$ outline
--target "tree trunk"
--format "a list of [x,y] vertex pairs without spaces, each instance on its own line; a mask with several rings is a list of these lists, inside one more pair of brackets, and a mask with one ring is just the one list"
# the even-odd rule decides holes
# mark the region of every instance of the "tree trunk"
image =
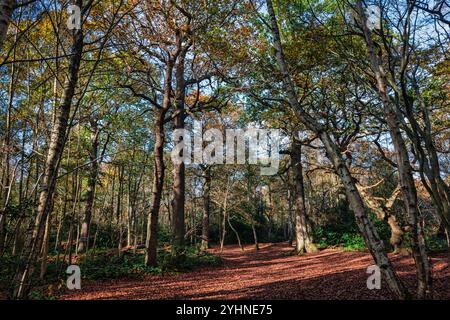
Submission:
[[223,253],[225,237],[226,235],[226,220],[227,222],[226,215],[226,210],[222,209],[222,217],[221,228],[220,245],[220,252]]
[[[73,257],[72,258],[73,246],[73,242],[74,224],[74,220],[72,216],[71,219],[69,230],[69,234],[67,244],[67,245],[68,265],[72,265]],[[65,254],[64,256],[64,261],[65,259]]]
[[[133,211],[133,207],[131,204],[131,193],[130,190],[128,195],[127,214],[127,247],[131,247],[132,246],[133,230],[133,217],[134,213]],[[128,177],[131,178],[131,176]]]
[[445,227],[445,231],[447,243],[447,246],[450,253],[450,231],[448,227]]
[[41,254],[41,264],[40,275],[40,279],[43,280],[46,272],[47,264],[47,258],[49,246],[50,226],[50,215],[48,215],[45,227],[44,240],[42,247]]
[[[417,113],[414,108],[414,102],[409,91],[410,86],[407,83],[407,77],[403,71],[400,78],[401,84],[401,93],[404,103],[407,117],[411,126],[411,130],[404,130],[412,142],[415,149],[415,155],[418,160],[420,168],[419,171],[421,178],[423,184],[429,194],[438,213],[447,227],[450,227],[450,188],[441,175],[441,171],[438,154],[433,139],[432,124],[430,119],[428,107],[423,98],[414,76],[412,80],[412,87],[414,88],[415,94],[418,100],[422,115],[421,120],[424,124],[422,129],[416,118]],[[404,45],[405,52],[409,46],[409,30],[405,25],[404,29],[405,35],[404,37],[405,41]],[[408,20],[409,25],[411,12],[409,13]],[[407,62],[402,60],[403,64],[407,65]],[[401,59],[408,59],[405,56]]]
[[[3,142],[4,158],[2,158],[2,164],[0,180],[2,183],[0,193],[0,257],[4,253],[6,237],[6,224],[8,207],[12,191],[13,180],[15,178],[10,176],[11,137],[13,104],[15,91],[15,79],[16,69],[14,63],[11,67],[11,76],[9,84],[8,97],[9,95],[6,113],[5,137]],[[13,54],[14,60],[16,56],[16,47],[14,47]],[[16,30],[15,41],[17,41],[17,28]]]
[[163,124],[164,114],[161,112],[156,122],[155,129],[154,161],[153,186],[153,202],[150,214],[148,218],[147,227],[146,247],[145,264],[148,266],[157,266],[157,241],[158,219],[164,183],[164,174],[165,168],[163,156],[164,141]]
[[289,187],[287,191],[288,205],[288,236],[288,240],[289,246],[292,246],[294,238],[294,231],[293,233],[294,227],[294,221],[292,211],[293,213],[293,208],[292,193],[290,188]]
[[259,246],[257,234],[254,221],[253,220],[252,218],[251,223],[252,231],[254,240],[255,250],[259,250]]
[[[178,260],[183,260],[185,241],[184,242],[185,233],[185,165],[183,161],[179,163],[174,163],[173,174],[173,189],[172,212],[173,236],[172,255],[173,253],[176,263],[181,262]],[[185,128],[185,120],[186,116],[184,108],[185,100],[185,81],[184,77],[185,67],[185,57],[187,52],[185,48],[179,56],[178,62],[176,66],[175,74],[176,80],[176,88],[175,93],[176,97],[176,109],[175,111],[177,114],[174,118],[173,126],[175,130]],[[174,141],[175,145],[181,141]],[[181,136],[179,140],[183,140]]]
[[298,254],[316,252],[318,251],[317,247],[315,246],[307,224],[307,215],[305,201],[303,172],[302,161],[302,154],[301,144],[295,138],[291,154],[292,160],[292,166],[294,171],[295,191],[295,223],[296,245],[296,253]]
[[118,170],[118,180],[119,186],[117,196],[116,217],[119,230],[118,245],[117,244],[118,251],[118,255],[120,258],[122,254],[123,234],[123,225],[122,227],[123,219],[122,207],[123,187],[124,169],[124,165],[120,163]]
[[227,218],[228,226],[229,224],[230,228],[236,236],[236,237],[238,244],[242,251],[244,251],[244,247],[242,245],[239,234],[236,229],[235,229],[231,223],[230,219],[230,215],[228,215]]
[[395,216],[396,215],[392,215],[388,216],[387,221],[391,230],[390,244],[391,244],[394,250],[394,254],[402,253],[403,250],[402,243],[403,245],[404,233],[403,231],[399,225]]

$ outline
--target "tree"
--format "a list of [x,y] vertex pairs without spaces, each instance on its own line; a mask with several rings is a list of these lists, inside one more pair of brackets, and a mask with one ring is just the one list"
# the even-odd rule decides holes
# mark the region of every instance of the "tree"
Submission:
[[284,86],[289,103],[304,125],[312,131],[316,133],[326,148],[327,155],[341,179],[346,191],[347,197],[354,212],[357,223],[373,256],[375,261],[382,271],[391,291],[399,298],[403,299],[408,297],[408,293],[406,289],[400,281],[394,271],[390,261],[384,250],[384,245],[374,228],[373,224],[368,217],[364,207],[363,201],[356,187],[353,179],[345,162],[341,157],[338,149],[328,134],[311,116],[304,112],[303,108],[299,103],[292,80],[289,74],[283,52],[278,24],[272,2],[271,0],[266,1],[268,11],[270,18],[270,26],[274,44],[278,64],[281,71]]
[[[412,167],[409,160],[408,152],[405,141],[400,130],[400,121],[396,113],[389,100],[387,86],[386,74],[380,63],[379,57],[375,53],[375,46],[369,29],[367,25],[367,19],[364,11],[362,1],[357,1],[357,9],[368,50],[368,54],[371,62],[371,68],[375,75],[378,91],[383,105],[387,123],[390,130],[391,137],[396,151],[396,162],[399,173],[399,180],[409,219],[409,224],[412,229],[412,236],[411,241],[414,259],[416,263],[418,283],[418,297],[422,299],[431,295],[431,272],[426,251],[426,246],[423,231],[419,219],[419,213],[417,201],[417,192],[415,186]],[[409,9],[407,14],[411,14],[411,9]]]

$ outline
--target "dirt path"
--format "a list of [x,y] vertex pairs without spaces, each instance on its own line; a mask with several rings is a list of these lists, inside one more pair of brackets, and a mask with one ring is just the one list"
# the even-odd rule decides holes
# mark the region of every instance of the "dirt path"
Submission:
[[[82,291],[64,293],[59,299],[390,299],[384,283],[381,290],[368,290],[366,286],[367,275],[366,268],[374,263],[369,254],[358,252],[346,252],[336,249],[327,249],[315,254],[299,256],[288,256],[290,249],[286,243],[281,244],[263,244],[258,252],[249,247],[243,252],[235,246],[227,246],[223,255],[225,265],[218,267],[197,269],[191,272],[177,275],[149,276],[142,280],[115,280],[90,283],[82,283]],[[450,277],[448,255],[439,255],[432,257],[434,284],[442,299],[450,299]],[[400,277],[409,285],[414,285],[415,277],[412,259],[403,257],[392,257]],[[213,249],[213,254],[218,251]]]

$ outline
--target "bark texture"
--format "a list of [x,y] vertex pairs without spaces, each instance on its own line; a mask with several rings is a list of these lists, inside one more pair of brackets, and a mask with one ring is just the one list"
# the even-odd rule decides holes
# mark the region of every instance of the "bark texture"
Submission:
[[14,7],[16,3],[16,0],[0,0],[0,49],[2,48],[7,34]]
[[90,166],[87,190],[86,197],[86,201],[84,215],[80,235],[80,240],[78,246],[78,252],[82,252],[86,251],[89,247],[89,243],[91,220],[95,197],[95,191],[97,182],[98,170],[98,147],[99,131],[97,121],[92,119],[91,124],[91,148],[89,152]]

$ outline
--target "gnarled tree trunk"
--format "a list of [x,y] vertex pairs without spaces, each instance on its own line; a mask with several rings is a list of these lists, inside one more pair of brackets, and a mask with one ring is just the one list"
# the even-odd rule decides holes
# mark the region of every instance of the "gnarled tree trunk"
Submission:
[[357,185],[358,190],[360,193],[367,207],[371,209],[375,214],[379,220],[387,222],[390,228],[391,232],[390,243],[392,245],[395,254],[402,253],[403,249],[402,246],[404,239],[404,231],[398,222],[395,213],[393,209],[394,204],[400,192],[400,188],[396,188],[389,199],[384,199],[378,198],[373,196],[367,191],[368,187],[364,187]]
[[91,150],[89,151],[90,167],[88,182],[84,215],[81,228],[79,244],[78,245],[78,252],[83,252],[88,249],[89,245],[90,229],[93,206],[94,206],[95,192],[97,182],[98,170],[98,143],[99,133],[97,121],[92,119],[91,124]]

